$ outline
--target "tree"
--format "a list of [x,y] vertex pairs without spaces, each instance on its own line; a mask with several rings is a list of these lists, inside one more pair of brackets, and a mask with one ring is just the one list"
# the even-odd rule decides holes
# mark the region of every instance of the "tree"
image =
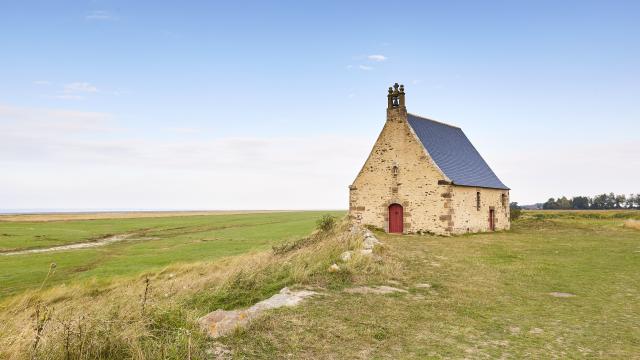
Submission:
[[543,209],[548,210],[558,209],[559,208],[557,203],[555,199],[553,198],[549,198],[548,201],[543,204]]
[[572,204],[571,200],[567,199],[564,195],[563,197],[558,199],[556,202],[559,209],[570,209],[573,207]]
[[593,198],[591,208],[594,209],[606,209],[607,207],[607,194],[600,194],[602,195],[598,195]]
[[633,209],[635,205],[635,196],[634,194],[630,194],[626,199],[625,206],[630,209]]
[[573,197],[572,200],[573,209],[589,209],[590,204],[590,200],[588,197],[582,196],[576,196],[578,197]]
[[616,195],[614,198],[614,205],[616,209],[618,209],[622,208],[622,205],[626,203],[626,197],[623,193],[622,195]]

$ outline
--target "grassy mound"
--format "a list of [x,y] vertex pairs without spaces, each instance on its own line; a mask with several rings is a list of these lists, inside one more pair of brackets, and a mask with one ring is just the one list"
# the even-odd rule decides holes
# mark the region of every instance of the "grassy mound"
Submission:
[[121,279],[108,284],[92,282],[71,286],[58,286],[42,291],[34,291],[4,301],[0,306],[0,322],[6,325],[0,331],[0,358],[75,359],[97,358],[110,359],[204,358],[212,342],[198,329],[196,319],[217,308],[230,309],[249,306],[276,293],[283,287],[299,286],[329,289],[339,289],[351,283],[356,276],[374,276],[384,271],[381,265],[372,262],[370,258],[357,257],[343,266],[340,272],[328,272],[327,268],[339,259],[340,253],[359,246],[356,237],[348,232],[347,223],[343,222],[335,227],[314,233],[308,237],[276,247],[271,250],[226,259],[210,263],[201,263],[169,267],[159,272],[145,274],[134,279]]

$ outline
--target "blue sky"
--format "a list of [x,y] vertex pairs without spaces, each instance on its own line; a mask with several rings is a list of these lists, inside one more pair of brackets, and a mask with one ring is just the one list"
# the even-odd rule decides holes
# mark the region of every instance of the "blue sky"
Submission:
[[345,2],[313,1],[250,2],[22,1],[0,3],[0,200],[0,208],[132,209],[346,208],[348,184],[353,180],[384,122],[387,87],[396,81],[406,84],[408,111],[461,126],[501,179],[512,188],[512,199],[524,203],[543,201],[552,196],[640,191],[640,106],[640,3],[628,1],[495,1]]

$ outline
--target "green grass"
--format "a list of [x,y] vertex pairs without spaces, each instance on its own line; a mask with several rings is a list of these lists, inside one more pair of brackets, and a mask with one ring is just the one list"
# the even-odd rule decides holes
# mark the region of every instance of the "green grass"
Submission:
[[[640,231],[623,228],[619,216],[603,213],[601,217],[565,215],[537,217],[530,213],[522,221],[515,223],[512,231],[445,238],[432,236],[394,236],[379,234],[385,244],[383,255],[385,261],[398,264],[400,270],[387,278],[409,290],[409,294],[378,296],[328,292],[327,296],[315,299],[300,308],[274,311],[251,328],[225,339],[239,358],[277,358],[290,354],[306,358],[501,358],[634,358],[640,353]],[[550,296],[551,292],[573,293],[576,297],[560,298]],[[361,283],[380,284],[380,279],[363,278]],[[431,283],[432,289],[415,288],[416,283]]]
[[[300,241],[302,235],[285,238],[292,228],[310,231],[319,215],[300,214],[300,222],[264,224],[214,230],[216,242],[246,238],[257,249],[279,244],[278,249],[192,265],[186,255],[182,266],[160,269],[162,250],[152,257],[153,242],[113,245],[112,255],[121,245],[131,257],[121,259],[120,268],[107,261],[76,276],[96,277],[102,266],[113,266],[113,273],[124,274],[138,256],[144,265],[131,274],[151,268],[151,291],[148,316],[140,316],[140,299],[144,289],[141,277],[122,278],[104,292],[61,286],[14,301],[0,313],[0,321],[5,323],[0,335],[32,329],[33,303],[56,308],[55,320],[84,319],[84,339],[101,352],[84,358],[186,359],[188,344],[192,344],[193,358],[204,358],[208,349],[221,344],[233,350],[235,358],[352,358],[397,359],[452,358],[484,359],[489,358],[637,358],[640,351],[640,230],[622,226],[626,219],[635,219],[640,212],[538,212],[526,211],[511,231],[450,237],[378,235],[384,243],[371,258],[356,256],[348,263],[339,262],[340,252],[354,247],[354,239],[340,231],[316,234]],[[310,286],[323,293],[295,307],[271,310],[249,327],[214,342],[199,332],[196,319],[215,309],[246,307],[275,293],[283,286]],[[207,253],[208,242],[194,232],[164,229],[158,231],[169,250],[173,246]],[[52,359],[63,357],[64,333],[62,326],[52,320],[39,358]],[[407,289],[408,293],[381,295],[345,293],[345,286],[386,285]],[[0,342],[0,357],[4,354],[25,354],[16,358],[28,358],[31,338]],[[328,266],[336,261],[343,269],[338,273],[327,272]],[[574,297],[561,298],[550,296],[551,292],[572,293]],[[76,351],[81,337],[74,335],[72,348]],[[266,226],[277,241],[263,233]],[[429,289],[415,286],[420,283],[432,284]]]
[[[207,261],[218,258],[267,249],[275,245],[307,235],[315,226],[315,221],[326,212],[292,212],[253,214],[169,217],[45,222],[0,222],[0,250],[30,249],[90,241],[107,235],[136,232],[148,240],[119,242],[101,247],[44,253],[6,256],[0,255],[0,298],[39,287],[48,272],[51,263],[57,263],[56,271],[46,284],[51,285],[90,279],[106,282],[115,277],[132,275],[182,262]],[[333,212],[339,216],[343,212]]]

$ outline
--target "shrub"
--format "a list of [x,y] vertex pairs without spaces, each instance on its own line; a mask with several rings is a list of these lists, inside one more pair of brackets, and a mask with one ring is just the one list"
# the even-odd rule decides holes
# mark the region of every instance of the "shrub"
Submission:
[[328,214],[324,214],[320,219],[318,219],[316,223],[317,229],[324,231],[328,231],[334,228],[334,227],[336,223],[336,217],[332,215]]
[[522,212],[521,208],[516,204],[518,203],[512,203],[510,207],[510,220],[512,221],[516,220],[521,217],[522,213]]

